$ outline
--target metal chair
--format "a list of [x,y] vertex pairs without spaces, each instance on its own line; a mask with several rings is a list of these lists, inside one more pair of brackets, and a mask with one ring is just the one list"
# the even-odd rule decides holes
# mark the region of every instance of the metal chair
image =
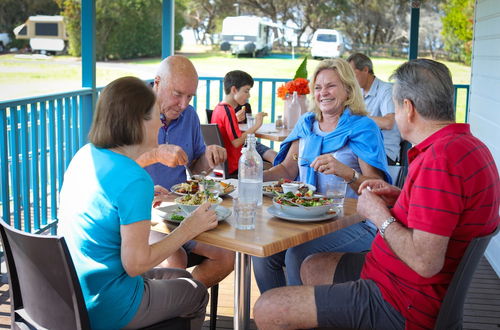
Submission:
[[[218,145],[222,147],[225,147],[217,124],[201,124],[201,128],[204,140],[206,145]],[[229,178],[229,173],[227,161],[225,161],[223,166],[220,166],[223,168],[215,167],[223,172],[223,176],[225,179]]]
[[497,227],[495,231],[488,235],[477,237],[471,241],[465,252],[453,277],[441,306],[435,325],[435,329],[462,329],[463,315],[463,309],[466,295],[476,269],[490,241],[498,232],[500,227]]
[[408,150],[412,147],[411,143],[403,139],[400,145],[399,165],[388,166],[390,175],[393,179],[393,184],[401,189],[403,187],[408,171]]
[[[30,234],[16,229],[12,227],[0,218],[0,231],[9,277],[9,287],[11,303],[11,315],[12,329],[90,329],[90,323],[87,311],[76,272],[64,238],[62,237]],[[173,329],[190,329],[190,319],[184,318],[175,318],[151,325],[142,330]]]

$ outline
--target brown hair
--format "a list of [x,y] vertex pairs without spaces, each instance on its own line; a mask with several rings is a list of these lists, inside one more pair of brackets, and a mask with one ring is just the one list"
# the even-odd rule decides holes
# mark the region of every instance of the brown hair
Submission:
[[97,104],[89,136],[89,141],[97,147],[104,148],[112,148],[120,146],[138,144],[143,141],[143,120],[147,120],[151,119],[151,111],[155,103],[155,96],[153,91],[144,82],[137,78],[133,77],[122,77],[108,84],[100,94]]
[[[353,70],[346,60],[338,58],[333,59],[329,59],[321,61],[316,68],[310,81],[310,88],[313,92],[316,83],[317,75],[324,70],[334,70],[338,75],[348,95],[347,99],[344,103],[344,107],[349,107],[352,115],[368,115],[365,106],[363,97],[358,83],[355,77]],[[314,112],[318,121],[322,121],[322,112],[317,106],[315,102],[311,102],[312,106],[309,111]],[[314,100],[314,93],[313,98]]]

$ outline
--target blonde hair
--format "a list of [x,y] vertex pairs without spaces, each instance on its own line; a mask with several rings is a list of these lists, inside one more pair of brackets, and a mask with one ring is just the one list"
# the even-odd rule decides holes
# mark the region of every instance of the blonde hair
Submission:
[[[348,62],[340,58],[333,59],[328,59],[321,61],[315,69],[311,79],[310,80],[310,90],[314,91],[316,80],[319,73],[324,70],[334,70],[338,75],[347,93],[347,100],[343,103],[344,107],[349,107],[353,115],[361,115],[365,116],[368,115],[361,92],[361,89],[355,77],[354,72]],[[313,102],[310,102],[310,111],[314,112],[315,116],[318,121],[322,121],[322,113],[314,101],[314,93],[312,93]]]

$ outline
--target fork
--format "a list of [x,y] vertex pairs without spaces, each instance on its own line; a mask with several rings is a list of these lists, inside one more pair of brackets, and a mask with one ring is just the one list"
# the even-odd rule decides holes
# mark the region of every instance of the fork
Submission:
[[312,163],[312,161],[306,158],[299,156],[298,159],[305,161],[310,164]]
[[308,208],[303,205],[296,203],[291,200],[287,198],[282,197],[283,200],[288,202],[301,208],[309,211],[312,210]]

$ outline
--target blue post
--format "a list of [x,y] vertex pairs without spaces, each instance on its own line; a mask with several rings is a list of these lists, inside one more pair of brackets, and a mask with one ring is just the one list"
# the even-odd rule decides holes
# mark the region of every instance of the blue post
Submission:
[[410,36],[409,60],[416,59],[418,56],[418,41],[419,27],[420,5],[420,1],[412,0],[411,3],[412,8],[411,9],[411,13]]
[[80,143],[84,144],[87,140],[87,136],[92,122],[93,112],[96,99],[96,55],[95,38],[96,34],[95,19],[95,0],[81,0],[81,44],[82,66],[82,87],[92,88],[92,93],[89,95],[82,96],[81,111]]
[[162,11],[162,59],[174,54],[174,0],[163,0]]

